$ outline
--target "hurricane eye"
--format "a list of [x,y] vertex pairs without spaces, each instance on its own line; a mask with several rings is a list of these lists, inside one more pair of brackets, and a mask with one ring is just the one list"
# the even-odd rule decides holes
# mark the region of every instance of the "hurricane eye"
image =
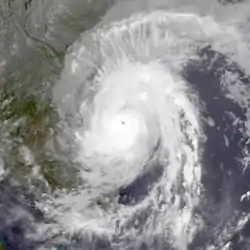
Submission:
[[[83,34],[66,57],[65,66],[58,84],[59,92],[57,102],[68,135],[73,137],[74,146],[70,156],[73,163],[77,164],[84,186],[75,197],[69,194],[72,206],[78,204],[76,223],[83,232],[93,232],[97,229],[111,238],[117,239],[114,249],[140,249],[146,241],[149,245],[147,249],[156,249],[152,242],[163,240],[164,246],[160,245],[158,249],[205,249],[213,240],[209,240],[204,243],[191,244],[203,232],[212,228],[221,228],[218,220],[208,221],[202,216],[211,208],[205,207],[207,195],[211,195],[209,202],[214,200],[231,199],[231,185],[239,180],[228,183],[229,173],[223,178],[223,171],[235,171],[244,154],[244,161],[249,150],[245,138],[247,116],[246,111],[249,107],[249,93],[246,86],[250,81],[243,77],[246,71],[244,65],[250,65],[249,60],[242,60],[249,49],[232,26],[233,22],[220,23],[219,19],[192,13],[160,11],[156,10],[132,15],[125,19],[102,26],[101,23],[91,30]],[[85,117],[75,126],[69,126],[64,116],[78,122],[79,117]],[[74,216],[68,211],[70,220]],[[228,192],[224,197],[223,191]],[[93,203],[98,199],[98,204]]]

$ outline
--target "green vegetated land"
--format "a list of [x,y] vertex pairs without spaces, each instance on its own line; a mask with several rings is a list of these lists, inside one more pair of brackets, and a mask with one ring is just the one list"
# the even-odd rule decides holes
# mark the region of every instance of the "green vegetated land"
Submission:
[[[69,189],[74,188],[79,184],[78,171],[73,168],[71,164],[51,156],[47,156],[44,149],[45,143],[52,138],[59,120],[56,109],[53,105],[52,100],[52,89],[62,70],[64,58],[67,48],[71,44],[65,44],[64,49],[59,49],[43,40],[32,36],[29,32],[29,27],[19,25],[19,30],[16,30],[16,35],[24,36],[26,39],[21,39],[24,43],[19,46],[18,52],[11,56],[5,65],[0,77],[0,143],[3,148],[4,153],[3,158],[6,171],[22,184],[31,187],[40,192],[46,192],[64,188]],[[59,24],[66,29],[74,30],[75,37],[70,38],[72,43],[79,34],[92,27],[98,21],[113,1],[92,1],[98,3],[94,6],[74,16],[72,12],[70,16],[62,17]],[[20,149],[24,145],[29,149],[34,157],[35,161],[29,164],[20,158]]]

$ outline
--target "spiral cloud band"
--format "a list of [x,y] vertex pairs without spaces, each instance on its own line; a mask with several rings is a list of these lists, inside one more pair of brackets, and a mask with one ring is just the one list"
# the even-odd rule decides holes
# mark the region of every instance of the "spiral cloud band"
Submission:
[[[189,14],[181,14],[158,11],[149,14],[138,14],[103,27],[86,32],[75,43],[70,49],[65,61],[65,67],[54,90],[54,99],[64,123],[64,133],[71,138],[74,148],[71,153],[73,161],[78,164],[85,187],[76,194],[67,194],[57,200],[63,208],[57,215],[57,219],[66,229],[91,234],[96,234],[109,239],[112,249],[142,249],[143,244],[152,249],[164,249],[160,245],[175,249],[187,249],[206,222],[199,210],[203,203],[202,199],[206,192],[202,176],[206,163],[210,161],[207,157],[211,140],[209,136],[216,136],[216,123],[220,118],[213,115],[208,98],[214,95],[214,104],[222,91],[230,93],[230,85],[218,83],[216,91],[213,79],[205,76],[195,80],[191,72],[198,65],[212,68],[219,54],[214,54],[214,60],[209,66],[206,62],[214,51],[222,52],[228,60],[239,58],[244,42],[240,41],[240,35],[236,36],[232,27],[218,24],[210,18]],[[239,112],[230,104],[225,112],[235,119]],[[104,208],[92,201],[99,199],[106,204]],[[219,168],[217,160],[209,165]],[[224,141],[230,142],[225,131]],[[242,128],[245,114],[241,114]],[[223,95],[223,100],[231,100]]]

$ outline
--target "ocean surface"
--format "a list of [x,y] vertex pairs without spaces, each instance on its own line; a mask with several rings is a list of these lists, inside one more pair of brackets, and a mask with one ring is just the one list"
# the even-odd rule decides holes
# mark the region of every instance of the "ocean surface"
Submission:
[[202,0],[51,0],[3,0],[0,4],[0,250],[250,250],[250,5],[250,1]]

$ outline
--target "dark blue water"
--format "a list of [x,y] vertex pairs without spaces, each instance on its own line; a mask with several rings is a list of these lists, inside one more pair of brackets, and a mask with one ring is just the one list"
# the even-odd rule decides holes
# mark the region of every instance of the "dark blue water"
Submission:
[[[245,212],[249,212],[250,205],[248,201],[240,201],[240,196],[250,189],[250,169],[243,170],[239,159],[243,159],[245,150],[250,150],[250,147],[247,142],[245,122],[247,121],[246,110],[235,101],[226,97],[226,90],[221,87],[221,79],[227,70],[236,73],[240,81],[246,86],[250,86],[250,79],[240,67],[222,54],[213,50],[208,46],[197,51],[198,59],[187,62],[183,67],[182,77],[189,83],[194,93],[198,95],[202,107],[203,129],[207,139],[201,142],[201,148],[200,157],[203,165],[202,174],[202,182],[204,189],[202,194],[201,203],[194,212],[201,215],[205,223],[205,227],[198,233],[188,249],[193,250],[205,250],[207,245],[214,243],[216,249],[221,250],[222,246],[218,239],[223,229],[230,223],[235,227],[238,219]],[[0,238],[5,250],[31,250],[46,245],[50,247],[55,246],[59,249],[71,250],[76,249],[97,250],[112,249],[112,241],[94,236],[91,241],[84,239],[78,235],[71,236],[70,244],[56,242],[59,236],[53,234],[49,239],[27,238],[27,234],[36,230],[36,225],[44,225],[51,222],[49,218],[45,218],[41,211],[36,207],[35,198],[31,193],[11,180],[11,176],[0,182]],[[143,200],[150,192],[155,184],[161,177],[163,172],[161,166],[157,162],[151,166],[145,172],[131,183],[117,190],[117,201],[125,206],[131,206]],[[250,249],[250,221],[240,230],[233,232],[224,240],[224,244],[231,240],[232,250],[239,250]],[[166,239],[159,235],[149,243],[146,239],[138,245],[140,250],[172,250]],[[206,120],[209,116],[214,122],[214,126],[209,125]],[[119,242],[119,236],[114,240]],[[228,143],[224,142],[226,136]],[[234,124],[237,117],[238,123]],[[236,218],[234,223],[231,218]]]

